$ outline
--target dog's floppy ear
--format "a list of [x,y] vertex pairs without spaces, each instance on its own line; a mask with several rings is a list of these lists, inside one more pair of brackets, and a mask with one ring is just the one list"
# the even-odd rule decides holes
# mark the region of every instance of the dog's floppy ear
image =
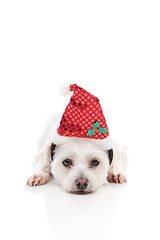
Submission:
[[54,151],[56,147],[56,144],[52,143],[51,147],[50,148],[51,159],[53,162],[53,158],[55,153]]
[[111,150],[108,150],[109,164],[111,164],[113,159],[113,149],[109,149]]

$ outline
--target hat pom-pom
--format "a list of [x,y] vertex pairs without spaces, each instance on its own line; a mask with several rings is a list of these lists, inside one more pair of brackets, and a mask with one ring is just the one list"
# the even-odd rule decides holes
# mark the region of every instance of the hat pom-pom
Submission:
[[67,83],[64,84],[63,82],[63,85],[60,86],[60,94],[65,97],[66,96],[70,95],[71,92],[70,87],[71,84]]

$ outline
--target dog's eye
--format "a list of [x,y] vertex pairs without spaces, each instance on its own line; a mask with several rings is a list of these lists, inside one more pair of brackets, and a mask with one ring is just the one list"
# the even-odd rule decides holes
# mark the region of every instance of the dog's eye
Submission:
[[72,161],[71,159],[66,159],[61,163],[66,167],[72,167],[73,166]]
[[90,164],[90,167],[94,167],[98,166],[100,162],[98,160],[94,159],[93,159]]

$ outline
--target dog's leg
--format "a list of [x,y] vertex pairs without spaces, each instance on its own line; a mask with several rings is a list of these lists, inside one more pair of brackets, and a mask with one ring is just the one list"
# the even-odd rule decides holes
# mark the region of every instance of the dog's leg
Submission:
[[109,181],[107,182],[116,183],[126,183],[127,181],[125,174],[125,170],[127,165],[128,159],[128,155],[125,147],[122,147],[118,145],[116,145],[113,150],[114,154],[113,155],[113,160],[111,165],[110,166],[107,179]]
[[51,173],[51,165],[50,167],[51,159],[51,154],[50,149],[51,143],[50,143],[46,145],[44,149],[43,149],[36,155],[35,160],[33,164],[33,169],[34,167],[35,173],[30,177],[29,177],[26,184],[30,186],[39,186],[44,184],[48,182],[50,173]]
[[127,180],[124,174],[122,173],[120,173],[116,175],[113,174],[113,172],[109,172],[108,175],[107,180],[109,181],[107,182],[116,183],[120,183],[120,184],[128,182],[127,181]]

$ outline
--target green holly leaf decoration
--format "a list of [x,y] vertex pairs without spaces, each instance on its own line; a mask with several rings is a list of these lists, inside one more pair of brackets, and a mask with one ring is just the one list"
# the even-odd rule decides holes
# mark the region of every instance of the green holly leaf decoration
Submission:
[[93,135],[95,132],[95,130],[94,129],[90,129],[89,131],[88,129],[88,133],[87,136]]
[[100,127],[99,132],[104,134],[104,133],[108,132],[105,128],[101,128]]
[[101,125],[100,124],[97,120],[97,122],[93,124],[94,129],[95,128],[97,128]]

